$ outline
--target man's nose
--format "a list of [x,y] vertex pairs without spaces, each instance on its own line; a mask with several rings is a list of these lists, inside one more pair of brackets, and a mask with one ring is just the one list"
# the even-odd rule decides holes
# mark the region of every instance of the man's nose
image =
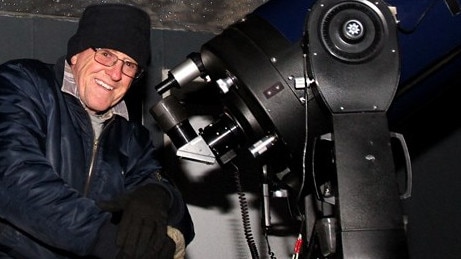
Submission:
[[124,63],[120,60],[116,60],[118,61],[112,66],[107,69],[107,73],[114,81],[118,81],[121,80],[123,73],[122,71]]

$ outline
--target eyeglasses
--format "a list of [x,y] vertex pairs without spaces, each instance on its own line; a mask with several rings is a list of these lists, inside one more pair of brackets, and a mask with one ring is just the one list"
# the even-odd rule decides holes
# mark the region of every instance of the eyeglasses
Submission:
[[98,63],[107,67],[111,67],[115,65],[119,60],[123,62],[122,69],[122,73],[127,76],[131,78],[136,79],[140,77],[143,71],[136,63],[126,60],[119,59],[114,53],[106,49],[98,48],[91,48],[95,51],[94,60]]

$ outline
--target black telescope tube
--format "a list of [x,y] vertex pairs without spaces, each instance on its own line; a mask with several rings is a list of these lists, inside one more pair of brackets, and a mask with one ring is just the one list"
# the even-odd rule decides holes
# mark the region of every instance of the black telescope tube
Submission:
[[198,136],[189,121],[185,109],[174,96],[170,95],[161,100],[158,104],[151,108],[150,113],[158,123],[160,127],[170,138],[176,148],[179,148],[192,140]]

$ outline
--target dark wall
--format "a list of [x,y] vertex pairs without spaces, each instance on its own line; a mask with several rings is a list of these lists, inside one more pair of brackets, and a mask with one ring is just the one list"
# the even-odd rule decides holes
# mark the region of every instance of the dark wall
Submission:
[[0,61],[4,61],[16,58],[36,58],[50,63],[55,62],[57,58],[66,52],[67,44],[66,39],[72,35],[76,28],[76,23],[69,21],[42,18],[24,17],[0,16],[0,44],[1,48],[0,53]]

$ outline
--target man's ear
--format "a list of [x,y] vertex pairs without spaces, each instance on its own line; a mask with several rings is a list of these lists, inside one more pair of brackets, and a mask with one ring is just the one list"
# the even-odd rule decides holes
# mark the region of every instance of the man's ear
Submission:
[[69,65],[74,65],[76,63],[77,59],[77,54],[75,55],[73,55],[70,60],[70,62],[71,64]]

